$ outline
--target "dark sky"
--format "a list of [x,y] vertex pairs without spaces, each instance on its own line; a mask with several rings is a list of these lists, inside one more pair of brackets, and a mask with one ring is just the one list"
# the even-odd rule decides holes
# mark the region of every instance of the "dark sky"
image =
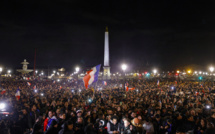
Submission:
[[131,69],[141,66],[145,66],[147,62],[152,66],[164,68],[173,68],[178,66],[182,66],[190,64],[195,64],[205,66],[214,62],[215,40],[215,0],[197,0],[127,0],[57,0],[14,0],[0,3],[0,6],[0,64],[9,67],[21,67],[19,63],[25,59],[31,63],[30,66],[33,66],[34,58],[34,50],[37,49],[37,66],[60,66],[69,68],[75,65],[88,66],[93,66],[97,64],[103,64],[104,34],[105,26],[109,26],[110,56],[111,68],[118,71],[120,63],[125,62],[131,65]]

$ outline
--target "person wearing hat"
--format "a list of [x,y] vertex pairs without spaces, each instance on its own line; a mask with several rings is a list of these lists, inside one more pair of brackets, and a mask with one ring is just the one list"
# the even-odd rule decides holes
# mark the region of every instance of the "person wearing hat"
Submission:
[[[135,128],[135,131],[139,133],[143,133],[143,126],[141,125],[143,125],[141,121],[139,120],[141,119],[135,118],[131,121],[131,123],[133,127],[134,130]],[[140,118],[140,117],[139,116],[139,118]]]

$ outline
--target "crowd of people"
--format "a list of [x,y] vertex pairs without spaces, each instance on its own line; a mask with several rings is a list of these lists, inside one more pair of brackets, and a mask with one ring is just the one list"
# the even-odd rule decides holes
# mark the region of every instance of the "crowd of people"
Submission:
[[[5,89],[5,93],[0,95],[0,103],[5,103],[10,115],[1,114],[0,125],[0,133],[21,134],[183,134],[187,133],[192,134],[215,134],[215,108],[214,110],[215,97],[213,93],[214,89],[214,83],[210,81],[185,81],[179,80],[175,81],[165,80],[161,79],[158,86],[157,80],[144,80],[140,79],[120,80],[109,80],[104,84],[102,80],[99,80],[98,83],[90,87],[86,90],[82,81],[70,80],[62,80],[58,82],[48,81],[37,81],[39,80],[29,81],[32,85],[28,85],[26,80],[15,80],[13,79],[1,82],[1,89]],[[18,88],[20,91],[20,100],[14,96]]]

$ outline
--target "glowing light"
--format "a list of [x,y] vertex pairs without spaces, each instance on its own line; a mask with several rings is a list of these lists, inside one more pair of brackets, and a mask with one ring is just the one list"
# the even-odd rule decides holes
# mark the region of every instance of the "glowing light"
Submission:
[[127,68],[127,65],[126,64],[122,64],[122,66],[121,67],[124,72]]
[[54,69],[53,73],[55,74],[56,72]]
[[177,73],[180,73],[179,69],[178,71],[177,69]]
[[42,94],[41,92],[41,96],[44,96],[43,92]]
[[0,72],[4,71],[3,70],[2,66],[1,68],[0,66]]
[[9,75],[11,72],[11,70],[8,70]]
[[4,103],[0,103],[0,110],[3,110],[6,106]]
[[37,90],[34,90],[35,93],[37,93]]
[[37,74],[38,72],[36,69],[35,73]]
[[196,71],[193,73],[197,74],[197,71]]
[[199,74],[202,74],[201,70],[200,72],[199,70]]
[[80,68],[78,67],[75,68],[76,72],[79,72]]
[[209,69],[212,73],[214,71],[214,67],[211,66]]
[[57,79],[58,83],[60,80],[61,79]]
[[191,72],[191,70],[188,70],[187,73],[190,74]]
[[208,109],[210,109],[210,106],[208,105],[205,107]]
[[92,99],[87,100],[91,103],[92,101]]
[[156,74],[157,72],[156,68],[155,70],[154,68],[153,73]]

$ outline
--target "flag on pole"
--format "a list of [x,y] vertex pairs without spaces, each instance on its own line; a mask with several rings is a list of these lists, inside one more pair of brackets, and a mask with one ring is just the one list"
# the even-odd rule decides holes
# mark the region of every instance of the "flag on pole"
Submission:
[[18,88],[15,94],[16,97],[19,101],[20,97],[20,92],[19,88]]
[[106,87],[107,86],[107,82],[105,81],[103,81],[103,83]]
[[128,86],[125,86],[126,91],[130,90],[129,89]]
[[31,83],[29,82],[26,83],[28,84],[26,85],[31,86]]
[[6,91],[4,88],[1,92],[2,95],[7,92]]
[[98,65],[92,68],[91,70],[87,71],[87,73],[84,77],[83,79],[85,88],[87,89],[89,85],[93,84],[92,83],[97,81],[98,79],[99,72],[100,70],[101,65],[102,64]]
[[128,81],[127,83],[126,81],[125,86],[129,86]]
[[126,91],[132,90],[132,92],[135,88],[136,87],[130,88],[127,86],[125,86]]
[[134,86],[133,88],[130,88],[128,89],[133,91],[135,88]]

